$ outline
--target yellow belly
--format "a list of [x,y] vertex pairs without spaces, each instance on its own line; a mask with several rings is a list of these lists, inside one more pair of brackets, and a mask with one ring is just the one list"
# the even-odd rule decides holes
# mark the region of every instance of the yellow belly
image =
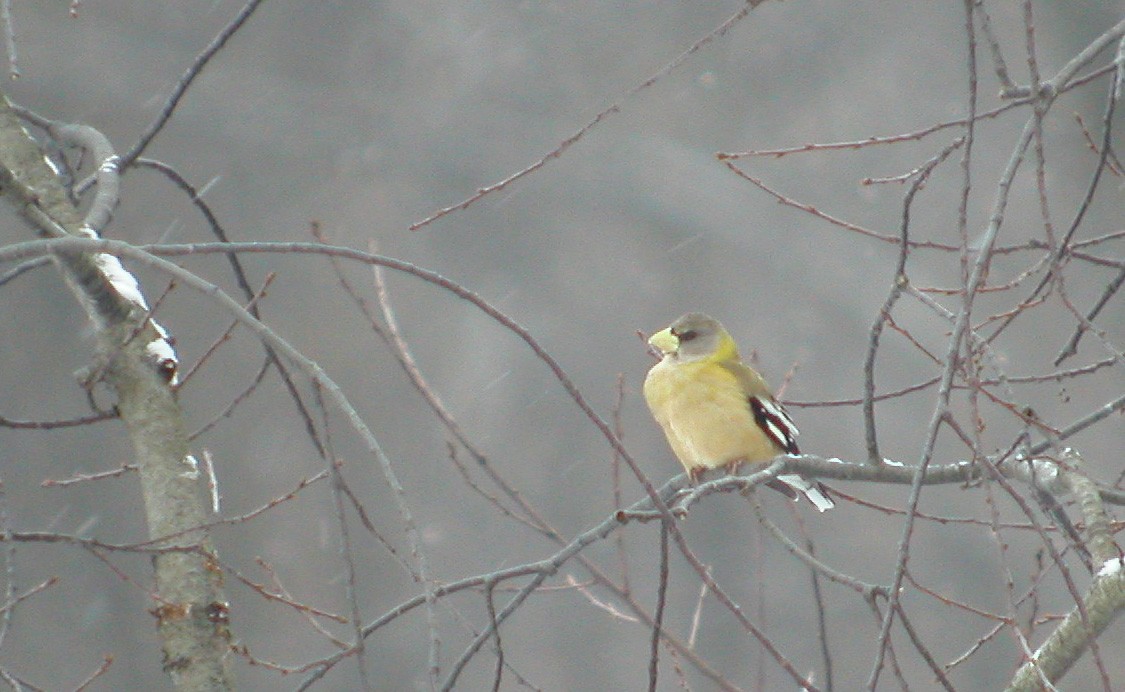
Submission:
[[670,445],[686,470],[715,468],[738,462],[766,462],[781,452],[757,425],[744,392],[735,377],[721,367],[706,363],[673,364],[666,361],[658,364],[651,369],[644,385],[645,398],[657,421],[663,429]]

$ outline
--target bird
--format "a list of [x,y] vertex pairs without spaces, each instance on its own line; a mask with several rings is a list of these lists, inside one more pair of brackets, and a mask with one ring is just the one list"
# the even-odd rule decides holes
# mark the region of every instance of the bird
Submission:
[[[654,418],[663,430],[670,446],[694,484],[706,470],[722,467],[733,474],[741,464],[763,464],[782,454],[800,454],[797,442],[798,429],[759,373],[742,361],[735,341],[718,320],[701,313],[687,313],[647,340],[660,360],[648,372],[643,385],[644,398]],[[824,485],[798,474],[782,474],[766,484],[796,500],[803,494],[821,513],[835,506]]]

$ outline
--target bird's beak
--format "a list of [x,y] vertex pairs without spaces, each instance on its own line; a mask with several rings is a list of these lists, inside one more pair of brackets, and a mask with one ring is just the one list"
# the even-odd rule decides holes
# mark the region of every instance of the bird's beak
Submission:
[[648,343],[658,356],[662,357],[668,354],[676,352],[679,347],[679,338],[673,334],[670,327],[653,334],[648,340]]

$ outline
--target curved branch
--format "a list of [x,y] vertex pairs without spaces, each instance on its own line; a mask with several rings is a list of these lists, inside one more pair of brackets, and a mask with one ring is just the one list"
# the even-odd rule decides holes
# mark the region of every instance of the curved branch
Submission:
[[[232,686],[229,659],[230,636],[226,602],[206,530],[200,528],[208,515],[194,458],[190,457],[181,411],[172,384],[175,373],[175,356],[162,329],[149,319],[147,306],[136,282],[114,256],[101,254],[93,246],[59,247],[42,254],[52,254],[68,284],[96,326],[98,338],[99,374],[116,392],[120,415],[128,430],[140,472],[149,535],[163,546],[198,547],[196,551],[163,553],[155,556],[157,619],[165,666],[177,687],[188,689],[228,689]],[[5,97],[0,93],[0,188],[7,199],[42,235],[65,236],[54,242],[89,241],[94,232],[87,228],[38,146],[28,135]],[[116,195],[111,188],[100,200],[106,221]],[[102,174],[115,178],[115,164],[111,157]]]

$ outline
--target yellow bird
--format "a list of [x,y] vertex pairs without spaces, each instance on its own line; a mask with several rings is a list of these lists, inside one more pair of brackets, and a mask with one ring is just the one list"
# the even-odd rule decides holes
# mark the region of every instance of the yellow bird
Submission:
[[[742,362],[735,341],[718,321],[702,313],[688,313],[651,337],[648,342],[663,358],[648,371],[642,391],[654,417],[662,428],[672,449],[694,483],[705,470],[723,467],[733,474],[741,463],[765,463],[782,454],[799,454],[796,438],[799,431],[758,372]],[[785,474],[766,484],[796,500],[803,493],[820,512],[832,508],[834,504],[823,485],[796,474]]]

